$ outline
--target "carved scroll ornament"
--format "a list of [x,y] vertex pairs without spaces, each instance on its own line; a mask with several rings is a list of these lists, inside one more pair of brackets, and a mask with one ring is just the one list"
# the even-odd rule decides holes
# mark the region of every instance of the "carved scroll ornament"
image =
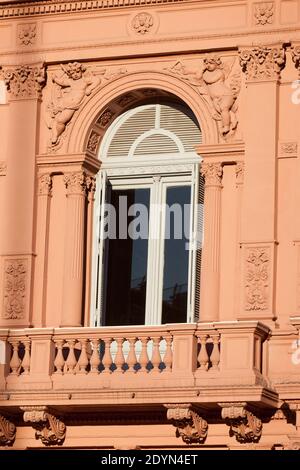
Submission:
[[15,439],[16,435],[16,429],[15,425],[6,418],[4,416],[0,415],[0,446],[8,446],[12,445]]
[[6,67],[2,68],[0,76],[4,81],[6,85],[8,92],[15,98],[32,98],[40,96],[44,85],[46,80],[45,68],[41,65],[22,65],[14,67]]
[[198,92],[207,100],[208,104],[212,107],[213,111],[212,117],[220,123],[220,132],[223,137],[232,133],[236,130],[238,123],[237,114],[237,99],[241,86],[241,82],[240,71],[235,71],[235,58],[231,63],[225,62],[217,55],[206,57],[199,66],[194,67],[188,66],[179,61],[173,66],[167,70],[174,75],[178,76],[197,88]]
[[181,437],[184,442],[188,444],[197,443],[203,443],[207,436],[208,429],[208,425],[206,421],[192,408],[190,404],[172,404],[164,406],[168,408],[167,413],[167,418],[176,428],[176,437]]
[[240,50],[239,54],[240,58],[240,62],[242,69],[245,73],[248,81],[263,80],[279,80],[281,71],[284,67],[286,58],[284,47],[280,46],[256,46],[256,47]]
[[230,435],[235,436],[237,441],[241,443],[255,443],[259,441],[262,433],[262,423],[260,419],[251,412],[245,408],[246,403],[218,403],[222,408],[221,416],[225,420],[226,424],[230,426]]
[[66,433],[66,428],[65,424],[52,413],[44,406],[25,406],[20,408],[25,412],[23,417],[25,422],[29,422],[36,431],[35,435],[36,439],[40,439],[44,445],[48,446],[51,445],[59,445],[63,443],[65,439]]

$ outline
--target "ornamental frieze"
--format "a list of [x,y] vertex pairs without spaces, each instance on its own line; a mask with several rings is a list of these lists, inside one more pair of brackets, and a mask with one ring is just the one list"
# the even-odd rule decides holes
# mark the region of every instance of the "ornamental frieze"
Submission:
[[237,66],[237,62],[235,58],[226,61],[217,55],[212,55],[205,58],[196,66],[190,66],[180,61],[176,62],[172,67],[165,69],[170,73],[187,82],[197,89],[198,93],[206,100],[212,111],[212,116],[219,124],[219,130],[221,135],[225,137],[234,133],[237,127],[238,123],[237,113],[238,105],[237,99],[241,88],[241,75],[240,70]]
[[239,52],[240,64],[245,74],[248,81],[279,80],[281,71],[284,68],[286,59],[285,49],[281,46],[277,45],[272,45],[266,46],[260,45],[247,48],[241,48]]
[[89,97],[96,88],[101,86],[110,81],[115,79],[126,72],[125,69],[102,70],[97,74],[89,68],[82,64],[77,62],[73,62],[64,65],[60,65],[61,71],[52,76],[51,98],[46,110],[46,124],[50,131],[50,136],[49,149],[56,150],[61,144],[66,128],[72,119],[75,113]]
[[42,65],[22,65],[14,67],[3,67],[0,71],[0,77],[3,79],[9,93],[14,99],[25,98],[35,98],[41,96],[42,89],[46,81],[45,67]]

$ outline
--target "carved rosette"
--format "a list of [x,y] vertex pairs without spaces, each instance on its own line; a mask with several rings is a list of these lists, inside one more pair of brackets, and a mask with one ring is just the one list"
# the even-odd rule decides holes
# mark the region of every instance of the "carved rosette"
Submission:
[[24,24],[18,25],[18,34],[17,32],[18,40],[19,44],[26,46],[32,45],[35,44],[36,40],[36,34],[37,28],[36,24],[32,23],[27,23],[29,24]]
[[262,421],[256,416],[245,408],[246,403],[218,403],[222,408],[221,416],[225,421],[228,426],[230,426],[230,430],[229,432],[231,436],[235,436],[237,441],[241,443],[256,443],[259,441],[262,434]]
[[267,247],[252,247],[246,249],[245,266],[245,310],[249,311],[266,310],[268,307],[269,298],[270,272],[270,249]]
[[236,183],[240,185],[241,184],[243,184],[244,179],[244,175],[245,165],[243,161],[238,161],[236,164]]
[[298,45],[293,45],[291,48],[292,57],[293,61],[295,64],[296,69],[298,70],[299,76],[300,78],[300,44],[296,44]]
[[43,196],[50,196],[52,191],[52,178],[50,174],[42,174],[38,176],[38,195]]
[[97,122],[100,126],[104,128],[109,124],[111,120],[114,115],[114,114],[110,109],[106,110],[102,113]]
[[164,406],[168,408],[167,413],[167,418],[176,428],[176,437],[181,437],[186,444],[199,443],[203,444],[207,436],[208,428],[208,423],[194,410],[190,404],[170,404]]
[[145,12],[141,12],[136,15],[133,19],[131,25],[132,25],[132,29],[136,34],[141,35],[145,35],[149,33],[153,27],[154,23],[154,21],[153,16],[149,13]]
[[4,299],[3,318],[8,319],[20,319],[24,318],[25,314],[26,281],[27,271],[27,261],[23,259],[15,259],[13,260],[5,260],[4,265]]
[[100,138],[100,135],[93,131],[92,132],[89,138],[87,146],[87,151],[88,149],[91,153],[96,154]]
[[250,49],[242,49],[239,51],[240,63],[242,69],[245,73],[248,81],[271,80],[279,80],[281,71],[284,67],[286,58],[285,51],[283,46],[273,46],[257,46]]
[[8,446],[12,445],[15,439],[16,435],[16,426],[10,421],[6,418],[4,416],[0,415],[0,446]]
[[35,98],[41,96],[42,89],[46,82],[46,78],[45,67],[42,65],[23,65],[15,67],[4,67],[1,71],[1,77],[4,81],[6,85],[8,91],[15,99],[22,98]]
[[25,406],[20,409],[25,412],[23,416],[24,422],[32,423],[32,426],[36,431],[35,435],[36,439],[40,439],[44,445],[48,446],[53,445],[60,445],[64,442],[66,434],[66,426],[62,420],[57,417],[52,413],[44,406]]
[[221,186],[222,181],[223,169],[222,164],[218,163],[202,162],[200,171],[205,180],[205,186]]

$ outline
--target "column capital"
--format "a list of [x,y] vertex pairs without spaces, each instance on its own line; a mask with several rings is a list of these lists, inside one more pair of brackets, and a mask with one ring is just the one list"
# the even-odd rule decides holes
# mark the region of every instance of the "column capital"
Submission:
[[245,47],[240,47],[239,52],[240,64],[248,82],[267,81],[276,81],[280,79],[280,74],[285,65],[286,57],[285,50],[282,44],[275,44],[273,45],[261,45]]
[[298,71],[299,76],[300,78],[300,42],[296,43],[292,43],[291,49],[292,59],[295,64],[295,66]]
[[49,174],[51,173],[46,173],[38,175],[38,195],[41,196],[50,196],[52,191],[52,176]]
[[88,189],[88,185],[91,185],[91,177],[87,177],[86,173],[83,171],[79,171],[75,172],[65,173],[64,177],[64,181],[66,188],[67,192],[67,196],[72,195],[86,195],[87,189]]
[[22,64],[24,65],[10,66],[5,66],[0,69],[0,76],[4,81],[8,91],[13,99],[26,99],[39,98],[41,95],[42,89],[46,81],[46,77],[45,66],[42,64],[32,64],[28,65]]
[[239,184],[243,184],[244,179],[245,165],[244,161],[237,161],[236,164],[236,183]]
[[206,187],[211,186],[221,186],[223,172],[223,168],[222,163],[218,162],[205,162],[205,161],[201,163],[201,167],[200,171],[205,180],[205,185]]

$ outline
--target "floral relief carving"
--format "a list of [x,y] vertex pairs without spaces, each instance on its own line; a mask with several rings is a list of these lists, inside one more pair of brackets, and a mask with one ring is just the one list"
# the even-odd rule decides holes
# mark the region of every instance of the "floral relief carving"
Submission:
[[32,426],[36,431],[35,435],[36,439],[40,439],[43,444],[47,446],[54,445],[60,445],[64,442],[66,434],[66,426],[62,420],[57,417],[52,413],[44,406],[25,406],[20,408],[25,412],[23,416],[24,422],[32,423]]
[[46,123],[51,132],[51,136],[49,146],[51,150],[57,150],[67,126],[70,122],[75,113],[81,106],[88,96],[90,96],[94,89],[107,81],[113,80],[126,72],[125,69],[106,70],[106,69],[100,71],[98,76],[84,65],[77,62],[73,62],[65,65],[61,64],[61,72],[52,77],[53,86],[51,92],[51,101],[47,104]]
[[245,269],[245,309],[249,311],[254,310],[266,310],[268,305],[268,295],[270,280],[270,251],[268,247],[260,248],[262,247],[256,248],[246,248]]
[[241,443],[255,443],[259,441],[262,434],[262,421],[256,416],[245,408],[245,403],[234,403],[230,404],[224,403],[218,403],[222,408],[221,417],[225,420],[226,424],[230,426],[230,435],[235,436],[237,441]]
[[282,142],[280,145],[280,154],[289,156],[290,155],[297,155],[298,147],[297,142]]
[[87,186],[87,177],[85,173],[83,172],[71,172],[73,173],[68,173],[64,175],[64,181],[67,191],[67,195],[84,195],[86,194]]
[[126,94],[119,99],[117,103],[119,106],[124,107],[131,103],[135,100],[135,96],[131,94]]
[[3,317],[6,319],[20,319],[24,318],[25,312],[26,283],[27,269],[27,261],[23,259],[16,259],[14,260],[5,260],[4,265],[4,302]]
[[7,169],[7,165],[6,162],[2,161],[0,161],[0,176],[5,176],[6,174]]
[[44,66],[22,65],[13,68],[11,67],[6,67],[1,70],[1,77],[4,81],[6,85],[8,92],[15,98],[19,98],[38,97],[41,95],[42,89],[45,83],[46,79],[45,69]]
[[280,78],[280,71],[284,68],[286,57],[284,48],[280,46],[257,46],[250,49],[243,49],[239,51],[240,63],[243,71],[245,72],[247,80],[276,80]]
[[199,66],[194,67],[186,66],[180,61],[167,70],[174,75],[178,76],[197,88],[198,92],[204,97],[212,109],[212,116],[216,121],[220,123],[220,132],[223,137],[233,133],[236,129],[238,124],[237,113],[238,106],[237,101],[241,86],[241,79],[240,70],[235,70],[236,60],[225,63],[219,56],[213,55],[205,58]]
[[183,441],[187,444],[199,443],[203,443],[206,439],[208,431],[208,425],[205,419],[204,419],[188,404],[171,404],[164,407],[168,408],[167,410],[167,418],[176,428],[176,437],[181,437]]
[[201,175],[204,177],[206,186],[210,186],[215,185],[220,186],[222,181],[223,170],[222,165],[221,163],[216,163],[202,162],[201,165],[200,172],[201,170]]
[[261,3],[258,3],[254,4],[254,16],[256,25],[263,25],[272,24],[274,20],[274,3],[272,2],[265,2]]
[[114,115],[114,113],[110,110],[108,109],[103,112],[100,117],[97,121],[97,122],[100,126],[104,128],[105,127],[109,124],[111,120]]
[[16,435],[16,426],[2,415],[0,415],[0,446],[7,446],[12,445],[15,439]]
[[100,135],[93,131],[92,132],[89,138],[87,146],[87,149],[91,152],[95,154],[97,150],[99,141],[100,139]]
[[42,195],[46,195],[47,196],[51,195],[52,187],[52,178],[50,174],[42,174],[38,176],[38,194],[42,196]]
[[144,35],[150,32],[153,27],[154,23],[154,21],[153,16],[149,13],[145,12],[141,12],[134,17],[132,21],[132,28],[135,32],[136,33],[140,35]]
[[300,78],[300,44],[296,45],[293,45],[291,48],[292,57],[293,61],[295,64],[296,69],[298,70],[299,76]]
[[25,46],[31,45],[35,44],[36,40],[36,35],[37,29],[36,24],[30,23],[26,24],[18,25],[18,39],[19,43]]

